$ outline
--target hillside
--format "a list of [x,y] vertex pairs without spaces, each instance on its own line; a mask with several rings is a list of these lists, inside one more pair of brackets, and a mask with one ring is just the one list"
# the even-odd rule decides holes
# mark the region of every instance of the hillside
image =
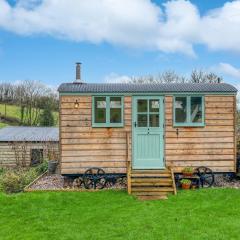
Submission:
[[[0,120],[0,128],[10,125],[18,125],[18,121],[20,122],[21,115],[20,108],[19,106],[11,105],[7,105],[6,108],[6,116],[10,118],[16,119],[16,123],[8,122],[9,121],[4,122]],[[0,104],[0,115],[5,115],[5,104]],[[55,124],[58,125],[58,112],[53,112],[54,117],[55,121]]]

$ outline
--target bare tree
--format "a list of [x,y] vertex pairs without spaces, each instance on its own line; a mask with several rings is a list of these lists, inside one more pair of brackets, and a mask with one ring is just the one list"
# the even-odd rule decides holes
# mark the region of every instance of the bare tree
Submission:
[[196,69],[192,71],[191,76],[189,81],[193,83],[219,83],[223,81],[223,79],[214,73],[210,72],[209,73],[202,70],[196,70]]
[[202,70],[193,70],[191,74],[190,78],[188,78],[182,75],[177,74],[175,71],[171,70],[167,70],[154,76],[153,75],[149,75],[137,77],[132,77],[129,82],[130,83],[137,83],[141,84],[148,83],[183,83],[187,82],[194,83],[219,83],[223,81],[223,79],[214,73],[210,72],[209,73]]

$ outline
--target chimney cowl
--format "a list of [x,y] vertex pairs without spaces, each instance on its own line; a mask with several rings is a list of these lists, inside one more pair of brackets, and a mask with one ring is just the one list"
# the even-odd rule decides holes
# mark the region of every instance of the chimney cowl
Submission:
[[74,82],[75,83],[83,83],[83,82],[81,78],[81,62],[77,62],[76,65],[76,78]]

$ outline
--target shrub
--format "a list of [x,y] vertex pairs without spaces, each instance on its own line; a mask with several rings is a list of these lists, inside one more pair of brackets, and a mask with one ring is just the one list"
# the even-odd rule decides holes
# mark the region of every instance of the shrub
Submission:
[[30,169],[20,169],[14,170],[10,169],[5,171],[5,173],[1,175],[0,182],[0,186],[1,190],[7,193],[15,193],[23,191],[24,187],[25,187],[33,181],[38,175],[37,171],[33,168],[28,168]]
[[48,169],[48,161],[44,160],[46,161],[43,161],[42,163],[35,167],[36,172],[40,175],[47,171]]

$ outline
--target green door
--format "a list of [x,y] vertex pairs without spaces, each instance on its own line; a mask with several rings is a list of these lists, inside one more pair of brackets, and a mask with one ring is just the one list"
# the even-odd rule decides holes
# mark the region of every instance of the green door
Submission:
[[135,169],[159,169],[164,168],[164,152],[163,148],[164,128],[164,110],[163,97],[155,96],[144,96],[142,97],[134,97],[133,102],[133,166],[131,166]]

